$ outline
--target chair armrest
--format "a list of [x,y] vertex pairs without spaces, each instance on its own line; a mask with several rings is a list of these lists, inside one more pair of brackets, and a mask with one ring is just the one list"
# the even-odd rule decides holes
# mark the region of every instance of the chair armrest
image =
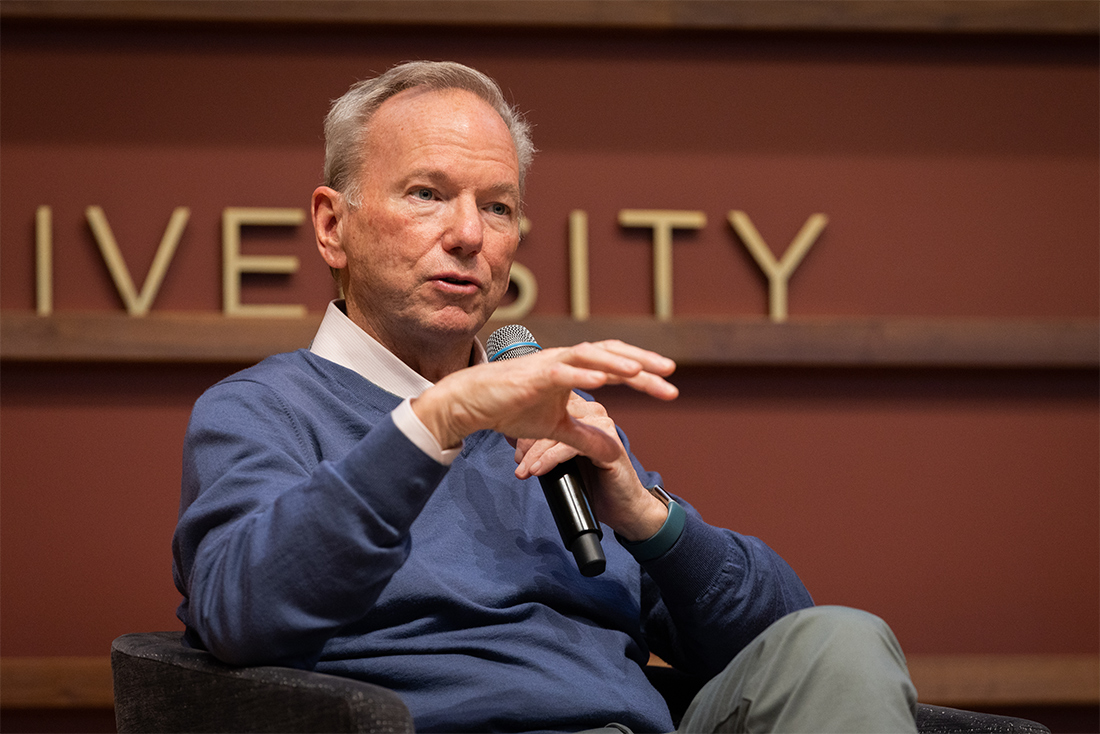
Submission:
[[180,632],[155,632],[123,635],[112,643],[112,664],[118,732],[218,731],[225,732],[414,732],[412,718],[402,700],[393,691],[354,679],[276,666],[236,667],[224,664],[207,652],[183,646]]
[[916,719],[918,730],[921,734],[1002,734],[1050,734],[1050,730],[1045,726],[1036,722],[1021,718],[982,713],[918,703]]

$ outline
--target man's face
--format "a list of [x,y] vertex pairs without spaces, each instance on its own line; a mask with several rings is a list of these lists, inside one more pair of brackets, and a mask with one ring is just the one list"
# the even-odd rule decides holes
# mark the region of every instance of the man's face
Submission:
[[488,319],[507,289],[510,268],[519,240],[520,201],[517,157],[509,131],[497,112],[475,95],[466,91],[409,89],[387,100],[376,112],[364,141],[363,169],[359,173],[361,205],[348,213],[341,235],[347,257],[346,295],[350,317],[396,354],[434,342],[471,338]]

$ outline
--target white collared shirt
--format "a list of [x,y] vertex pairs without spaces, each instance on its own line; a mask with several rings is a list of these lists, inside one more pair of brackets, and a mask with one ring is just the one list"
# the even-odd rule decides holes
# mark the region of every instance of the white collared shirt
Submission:
[[[310,347],[312,353],[353,371],[385,390],[404,399],[391,415],[396,425],[417,447],[442,464],[450,465],[463,448],[443,449],[436,438],[419,419],[411,407],[411,400],[432,386],[431,382],[408,366],[351,320],[342,309],[343,301],[335,300],[328,305],[325,315]],[[482,343],[474,338],[471,364],[480,364],[488,360]]]

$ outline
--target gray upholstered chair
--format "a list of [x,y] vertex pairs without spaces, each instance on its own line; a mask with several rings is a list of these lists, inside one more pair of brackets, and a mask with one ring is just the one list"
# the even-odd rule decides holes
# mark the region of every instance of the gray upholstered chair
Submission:
[[[413,721],[401,698],[386,688],[346,678],[274,666],[239,668],[225,665],[206,652],[183,646],[180,632],[155,632],[123,635],[114,641],[111,656],[118,732],[414,732]],[[994,732],[1006,734],[1049,734],[1047,727],[1022,719],[989,715],[921,704],[918,713],[918,729],[927,734]],[[651,668],[647,673],[655,686],[664,694],[675,717],[682,714],[700,682],[669,668]]]
[[391,690],[352,679],[276,666],[239,668],[225,665],[206,652],[183,646],[180,632],[155,632],[124,635],[113,642],[111,656],[117,729],[124,732],[414,732],[412,718],[402,700]]

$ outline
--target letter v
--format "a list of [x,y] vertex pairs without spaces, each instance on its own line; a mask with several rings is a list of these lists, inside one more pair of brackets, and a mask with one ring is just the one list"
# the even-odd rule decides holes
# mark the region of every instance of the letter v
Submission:
[[173,212],[139,295],[136,290],[127,267],[102,208],[97,206],[89,206],[86,210],[86,216],[94,237],[128,313],[133,316],[144,316],[149,310],[162,282],[189,218],[189,208],[177,207]]

